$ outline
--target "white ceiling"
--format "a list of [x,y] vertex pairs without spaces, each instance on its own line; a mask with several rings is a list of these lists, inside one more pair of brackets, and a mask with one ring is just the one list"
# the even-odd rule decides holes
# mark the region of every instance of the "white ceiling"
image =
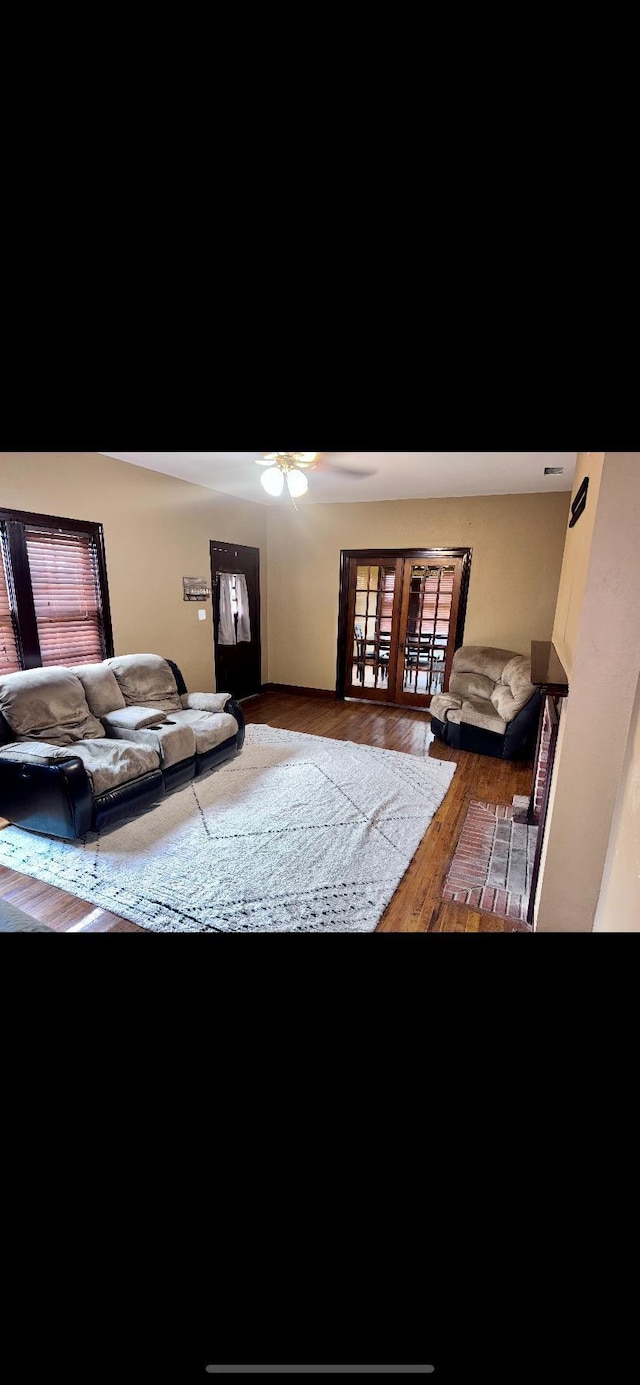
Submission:
[[[571,491],[578,453],[512,452],[334,452],[321,455],[337,467],[342,465],[376,473],[368,478],[341,477],[331,472],[309,472],[310,491],[298,504],[388,500],[559,491]],[[260,483],[260,470],[255,464],[256,459],[267,455],[259,452],[113,452],[101,454],[196,483],[237,497],[268,505],[291,503],[287,494],[277,501],[267,495]],[[564,476],[544,477],[544,466],[564,466]]]

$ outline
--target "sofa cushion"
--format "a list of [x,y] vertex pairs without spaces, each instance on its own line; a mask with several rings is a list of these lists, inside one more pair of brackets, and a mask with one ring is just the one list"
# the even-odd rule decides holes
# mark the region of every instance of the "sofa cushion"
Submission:
[[168,719],[168,725],[174,724],[180,727],[189,726],[195,735],[197,754],[202,755],[216,748],[230,738],[237,735],[239,728],[235,718],[224,712],[215,714],[194,710],[181,710],[180,712],[172,713]]
[[99,796],[118,788],[122,785],[159,769],[160,759],[158,751],[152,747],[120,741],[106,739],[97,744],[93,742],[83,742],[74,748],[74,752],[82,759],[92,784],[94,795]]
[[76,757],[82,760],[92,785],[94,796],[99,796],[159,768],[160,760],[158,749],[151,746],[134,744],[104,738],[99,741],[80,741],[67,748],[44,742],[16,742],[0,749],[0,764],[4,759],[16,762],[49,764],[68,760]]
[[523,656],[515,656],[504,669],[501,683],[497,684],[491,697],[491,701],[501,717],[509,724],[529,702],[534,695],[536,690],[531,681],[531,662]]
[[60,667],[35,669],[11,674],[0,679],[0,710],[17,739],[42,740],[59,746],[74,744],[86,738],[104,738],[104,729],[89,709],[82,684],[71,669]]
[[75,666],[72,670],[79,678],[83,686],[87,702],[92,713],[97,718],[102,718],[112,711],[124,708],[126,705],[117,681],[112,671],[105,662],[101,663]]
[[[470,673],[482,675],[496,684],[501,680],[504,669],[515,656],[515,652],[492,647],[468,646],[463,646],[456,652],[453,662],[453,674],[464,673]],[[486,696],[492,696],[489,691]],[[480,693],[471,695],[484,695]]]
[[502,735],[506,733],[506,723],[500,716],[490,700],[473,696],[464,700],[461,710],[452,710],[448,715],[448,720],[457,724],[464,723]]
[[148,745],[154,748],[159,753],[163,769],[168,769],[185,761],[194,759],[196,754],[196,739],[192,729],[189,725],[178,726],[167,721],[154,727],[131,731],[121,730],[116,727],[110,728],[110,733],[114,738],[127,740],[135,744]]
[[453,672],[450,681],[450,692],[463,698],[469,696],[476,696],[490,699],[496,685],[492,679],[483,674],[471,672]]
[[167,711],[180,710],[182,705],[173,673],[165,659],[153,654],[140,654],[112,658],[106,661],[116,678],[126,705],[150,707]]

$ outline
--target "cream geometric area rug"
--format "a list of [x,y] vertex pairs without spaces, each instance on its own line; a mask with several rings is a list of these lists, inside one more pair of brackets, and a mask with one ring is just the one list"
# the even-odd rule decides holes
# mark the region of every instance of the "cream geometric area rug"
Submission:
[[0,834],[0,863],[64,890],[155,932],[374,932],[450,786],[457,767],[450,763],[256,725],[248,727],[244,751],[208,775],[174,792],[147,812],[78,842],[65,842],[10,826]]

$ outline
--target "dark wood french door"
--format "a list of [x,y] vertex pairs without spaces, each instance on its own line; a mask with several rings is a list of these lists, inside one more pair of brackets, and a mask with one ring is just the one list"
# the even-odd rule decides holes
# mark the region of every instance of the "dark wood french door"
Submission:
[[338,695],[413,707],[428,707],[434,695],[448,688],[454,652],[462,644],[471,558],[471,550],[423,550],[406,552],[392,551],[343,552],[339,657]]
[[[260,576],[260,549],[251,547],[211,541],[210,546],[211,557],[216,684],[218,691],[231,693],[238,701],[261,692],[262,683]],[[235,580],[239,575],[246,578],[249,610],[250,638],[231,643],[220,643],[220,606],[221,588],[220,579],[222,574],[231,576],[232,610],[233,624],[236,640],[238,633],[238,605]]]

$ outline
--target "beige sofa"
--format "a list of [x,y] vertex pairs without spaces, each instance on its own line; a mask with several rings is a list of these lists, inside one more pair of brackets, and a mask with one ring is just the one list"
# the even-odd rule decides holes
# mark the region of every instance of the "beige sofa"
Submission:
[[139,654],[72,668],[60,667],[38,668],[0,677],[0,816],[19,826],[69,839],[97,831],[158,801],[168,789],[177,788],[219,764],[242,748],[245,723],[241,707],[227,694],[189,693],[177,664],[153,654]]
[[506,759],[529,759],[533,754],[539,718],[541,695],[531,683],[531,664],[529,659],[515,652],[489,647],[464,646],[455,653],[449,691],[432,698],[430,710],[434,732],[438,738],[454,748]]

